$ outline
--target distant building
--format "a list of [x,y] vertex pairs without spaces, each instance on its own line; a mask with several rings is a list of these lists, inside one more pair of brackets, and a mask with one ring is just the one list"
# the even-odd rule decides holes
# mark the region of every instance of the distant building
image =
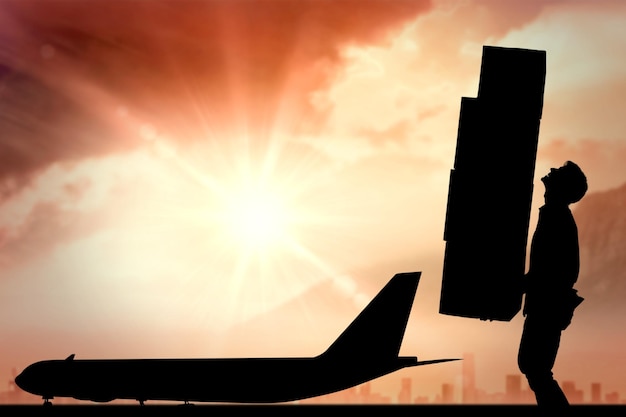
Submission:
[[8,382],[8,390],[4,392],[0,392],[0,404],[8,405],[9,404],[23,404],[32,403],[36,401],[40,402],[39,398],[27,393],[19,388],[14,381],[17,374],[16,368],[12,368],[12,378]]
[[584,401],[584,395],[582,390],[576,389],[575,382],[573,381],[564,381],[562,384],[562,388],[563,392],[571,404],[582,404]]
[[368,404],[391,404],[392,402],[390,397],[386,396],[376,393],[374,393],[370,398]]
[[534,393],[528,386],[526,389],[522,390],[522,403],[525,404],[533,404],[537,401],[536,400]]
[[602,402],[602,393],[601,383],[596,382],[591,384],[591,403],[594,404],[601,404]]
[[427,404],[430,402],[428,396],[417,396],[413,401],[414,404]]
[[488,393],[484,390],[478,388],[476,392],[476,397],[477,403],[482,404],[500,404],[504,403],[504,394],[500,392],[498,393]]
[[462,368],[462,397],[461,402],[464,404],[472,404],[477,402],[476,393],[475,372],[474,353],[466,353],[463,355]]
[[[358,393],[358,397],[357,402],[361,404],[369,404],[373,403],[373,397],[371,389],[371,385],[369,381],[359,386],[360,389]],[[356,393],[356,388],[355,391]]]
[[522,403],[522,376],[517,374],[515,375],[505,375],[505,402],[509,404],[518,404]]
[[400,391],[398,395],[398,404],[410,404],[412,395],[412,382],[411,378],[405,377],[401,379],[401,386]]
[[605,395],[605,402],[609,404],[619,404],[620,400],[620,398],[618,392],[612,392]]
[[380,394],[372,392],[370,382],[367,382],[356,387],[353,387],[340,391],[324,395],[303,399],[296,402],[298,404],[391,404],[391,398]]
[[441,403],[446,404],[453,404],[454,402],[454,388],[453,384],[447,383],[443,383],[442,386],[441,399]]
[[371,382],[369,381],[360,386],[360,391],[358,395],[358,403],[363,404],[390,404],[391,400],[389,397],[381,395],[382,394],[372,392],[371,387]]

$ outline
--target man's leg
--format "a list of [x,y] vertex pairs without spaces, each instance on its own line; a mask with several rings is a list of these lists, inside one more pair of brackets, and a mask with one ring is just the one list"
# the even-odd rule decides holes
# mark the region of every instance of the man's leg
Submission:
[[553,378],[552,370],[559,347],[561,332],[559,328],[542,317],[527,317],[525,321],[518,354],[518,364],[521,372],[525,374],[530,387],[534,391],[538,406],[557,407],[570,405],[557,382]]

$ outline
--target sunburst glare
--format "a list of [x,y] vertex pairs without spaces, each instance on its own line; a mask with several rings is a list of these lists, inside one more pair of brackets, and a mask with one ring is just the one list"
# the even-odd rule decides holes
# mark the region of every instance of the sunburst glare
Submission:
[[251,251],[260,250],[266,250],[285,241],[285,237],[289,233],[288,229],[289,223],[292,217],[289,209],[282,200],[280,196],[273,192],[254,186],[247,185],[228,194],[224,203],[225,233],[229,235],[236,245]]
[[275,139],[264,149],[255,151],[254,158],[239,150],[246,145],[216,148],[209,140],[192,149],[175,151],[169,147],[167,138],[162,137],[151,142],[159,151],[153,154],[155,180],[159,183],[155,196],[159,200],[150,202],[152,216],[158,217],[159,228],[164,228],[170,242],[194,236],[189,246],[181,247],[178,262],[182,268],[177,282],[185,284],[180,288],[193,288],[198,296],[202,293],[218,294],[219,316],[229,322],[245,320],[290,299],[318,282],[341,275],[340,269],[316,250],[342,221],[333,210],[334,201],[320,199],[320,190],[326,186],[333,167],[322,160],[316,162],[315,152],[307,148],[291,148],[292,144]]

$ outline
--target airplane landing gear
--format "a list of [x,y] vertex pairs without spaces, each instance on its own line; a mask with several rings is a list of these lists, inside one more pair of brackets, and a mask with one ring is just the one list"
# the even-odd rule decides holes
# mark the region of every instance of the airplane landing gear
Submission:
[[53,405],[50,401],[51,398],[43,397],[44,403],[43,401],[43,406],[46,407],[51,407]]

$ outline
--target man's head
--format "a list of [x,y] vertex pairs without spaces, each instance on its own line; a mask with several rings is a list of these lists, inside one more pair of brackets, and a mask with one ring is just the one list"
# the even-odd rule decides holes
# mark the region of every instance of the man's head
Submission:
[[545,186],[546,190],[545,196],[547,201],[558,202],[568,204],[574,203],[580,200],[585,194],[588,187],[586,177],[578,165],[568,160],[564,165],[559,168],[552,168],[548,174],[541,179]]

